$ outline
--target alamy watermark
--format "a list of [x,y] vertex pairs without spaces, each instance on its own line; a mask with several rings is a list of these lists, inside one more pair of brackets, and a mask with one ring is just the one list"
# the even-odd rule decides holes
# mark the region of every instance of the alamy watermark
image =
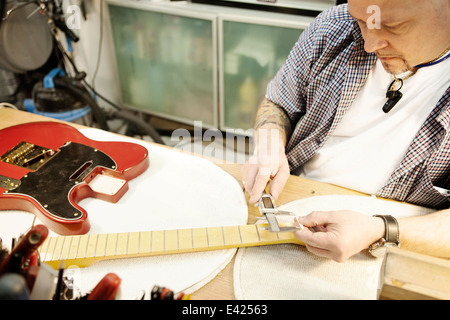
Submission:
[[173,131],[170,140],[171,144],[175,148],[208,159],[213,159],[217,163],[233,163],[242,164],[247,163],[258,165],[261,173],[270,175],[273,169],[278,167],[278,162],[281,157],[280,152],[284,152],[284,148],[280,147],[280,131],[276,129],[258,129],[255,133],[255,129],[229,129],[222,131],[211,129],[204,130],[201,121],[194,121],[194,130],[190,131],[186,129],[177,129]]
[[371,14],[368,18],[366,24],[368,29],[381,29],[381,10],[379,6],[375,5],[371,5],[367,7],[366,13]]
[[71,5],[66,8],[65,12],[66,24],[69,29],[74,30],[74,29],[79,30],[81,27],[81,16],[82,16],[80,7],[77,5]]
[[[251,129],[246,130],[242,129],[228,129],[223,132],[215,129],[204,129],[201,121],[194,121],[194,130],[190,131],[182,128],[174,130],[171,135],[170,141],[174,148],[206,158],[214,158],[216,162],[223,163],[230,162],[243,164],[247,159],[246,153],[249,143],[249,137],[253,136],[255,130]],[[236,150],[242,150],[242,152],[236,152]]]

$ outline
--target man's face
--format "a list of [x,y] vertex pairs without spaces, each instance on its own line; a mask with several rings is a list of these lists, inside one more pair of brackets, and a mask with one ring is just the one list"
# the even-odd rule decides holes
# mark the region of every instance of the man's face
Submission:
[[[349,14],[358,21],[365,43],[364,47],[367,52],[374,52],[382,63],[386,71],[394,74],[404,72],[418,65],[429,61],[439,56],[450,44],[450,0],[376,0],[372,1],[366,0],[348,0]],[[367,10],[370,5],[376,5],[377,11]],[[372,22],[379,22],[378,25]]]

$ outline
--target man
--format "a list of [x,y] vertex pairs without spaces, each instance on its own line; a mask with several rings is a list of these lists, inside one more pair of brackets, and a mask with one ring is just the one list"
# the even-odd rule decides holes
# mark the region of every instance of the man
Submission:
[[270,179],[270,192],[276,199],[282,190],[291,172],[305,177],[339,185],[383,197],[435,208],[437,212],[424,216],[390,220],[350,211],[328,212],[314,212],[299,219],[306,228],[295,233],[296,237],[305,243],[308,250],[318,255],[329,257],[336,261],[343,261],[381,239],[392,235],[386,233],[386,224],[395,234],[399,229],[401,248],[440,257],[450,258],[450,133],[450,36],[450,1],[393,0],[349,0],[348,5],[338,6],[321,14],[303,33],[283,66],[268,86],[266,96],[257,113],[255,121],[255,151],[251,159],[243,167],[243,179],[252,204],[257,202]]

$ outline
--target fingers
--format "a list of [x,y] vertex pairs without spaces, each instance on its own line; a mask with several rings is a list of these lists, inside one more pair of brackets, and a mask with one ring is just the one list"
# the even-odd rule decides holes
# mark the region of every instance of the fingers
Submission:
[[249,202],[252,203],[256,203],[261,197],[270,179],[270,175],[262,174],[258,173],[256,176],[254,184],[250,193],[249,192],[250,196]]
[[266,170],[259,170],[252,176],[250,176],[250,171],[247,172],[246,178],[244,178],[246,191],[249,193],[250,197],[249,202],[253,204],[257,202],[261,197],[268,183],[272,179],[270,186],[270,192],[273,197],[276,200],[283,189],[288,179],[290,174],[289,169],[283,169],[269,175]]
[[253,156],[248,162],[244,164],[242,172],[243,183],[246,191],[249,193],[250,197],[249,201],[251,204],[258,202],[269,181],[272,179],[270,188],[270,192],[274,199],[276,200],[283,189],[290,175],[289,165],[286,157],[281,161],[277,162],[272,166],[256,161]]
[[333,238],[333,234],[321,231],[317,231],[312,228],[305,227],[301,230],[294,232],[294,236],[301,241],[306,245],[315,248],[329,251],[329,250],[333,249],[335,243]]
[[333,214],[330,214],[330,212],[322,211],[314,211],[309,214],[305,216],[300,216],[298,219],[301,224],[307,227],[311,227],[322,226],[330,223],[333,222]]
[[265,167],[260,166],[258,162],[257,163],[254,157],[244,164],[242,172],[242,176],[245,189],[248,192],[250,196],[249,202],[253,204],[257,202],[261,198],[262,194],[266,187],[271,177],[271,172]]
[[258,166],[254,164],[250,161],[248,161],[243,165],[242,172],[242,182],[246,191],[250,194],[254,184],[256,175],[257,175],[258,171]]
[[341,251],[337,244],[336,239],[334,234],[329,232],[317,231],[316,227],[312,228],[303,228],[302,230],[294,232],[295,237],[305,244],[308,251],[318,256],[329,258],[337,262],[341,262],[345,261],[348,257],[344,256]]
[[270,186],[270,192],[276,201],[277,200],[285,185],[290,175],[289,165],[288,164],[286,160],[286,164],[280,167],[280,168],[276,175],[272,178],[272,182]]
[[245,190],[250,194],[249,202],[252,204],[257,202],[261,198],[262,194],[266,187],[270,179],[271,175],[269,174],[262,174],[260,170],[259,170],[257,166],[252,166],[254,167],[248,169],[243,175],[243,179]]

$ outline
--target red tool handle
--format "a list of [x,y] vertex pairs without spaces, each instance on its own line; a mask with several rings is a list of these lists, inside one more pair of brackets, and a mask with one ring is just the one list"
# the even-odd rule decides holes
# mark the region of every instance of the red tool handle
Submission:
[[87,300],[114,300],[117,294],[119,287],[121,283],[121,279],[117,275],[113,273],[109,273],[103,277],[103,278],[96,286],[93,290],[88,296]]
[[49,233],[48,228],[43,225],[37,225],[30,229],[27,233],[12,250],[11,252],[2,263],[0,266],[0,275],[1,275],[9,271],[12,257],[18,255],[21,257],[22,263],[24,263],[31,258],[39,247],[46,239]]

